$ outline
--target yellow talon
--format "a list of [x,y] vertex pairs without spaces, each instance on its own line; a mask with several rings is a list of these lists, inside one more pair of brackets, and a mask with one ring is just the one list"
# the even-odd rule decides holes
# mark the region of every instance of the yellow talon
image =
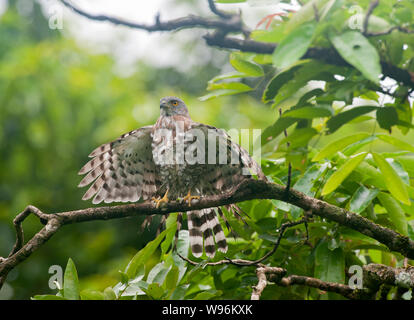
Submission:
[[167,188],[167,190],[163,197],[162,198],[158,198],[158,199],[154,197],[152,197],[152,200],[156,202],[156,208],[160,208],[158,207],[162,204],[160,203],[168,203],[169,199],[168,198],[168,194],[169,190]]
[[191,206],[191,203],[192,199],[200,199],[200,196],[193,196],[191,195],[191,191],[189,191],[187,195],[182,199],[184,202],[187,201],[189,206]]

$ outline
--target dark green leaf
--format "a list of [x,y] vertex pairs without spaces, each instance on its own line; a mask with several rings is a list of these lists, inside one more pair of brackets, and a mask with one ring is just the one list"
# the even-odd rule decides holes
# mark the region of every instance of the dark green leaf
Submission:
[[383,108],[378,108],[376,113],[377,117],[377,121],[380,127],[384,129],[389,130],[392,126],[397,125],[399,121],[398,116],[398,114],[395,108],[391,107],[381,107]]
[[360,186],[355,192],[352,197],[350,201],[350,211],[357,213],[359,213],[363,212],[377,195],[379,191],[378,189],[369,189],[364,186]]
[[332,133],[339,129],[340,127],[349,122],[357,117],[370,112],[376,109],[378,109],[378,107],[372,106],[361,106],[359,107],[354,107],[351,109],[340,113],[333,117],[327,121],[327,126],[329,130],[329,133]]
[[376,49],[360,32],[354,31],[348,31],[339,35],[331,35],[330,39],[333,45],[339,53],[345,60],[356,68],[368,79],[379,85],[379,79],[381,72],[380,58]]

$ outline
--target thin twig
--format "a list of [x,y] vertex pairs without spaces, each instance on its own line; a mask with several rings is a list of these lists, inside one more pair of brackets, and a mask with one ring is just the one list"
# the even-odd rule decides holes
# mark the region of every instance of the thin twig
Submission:
[[368,9],[364,19],[363,26],[363,34],[365,34],[369,31],[368,30],[369,19],[372,14],[374,9],[378,6],[379,2],[379,0],[374,0],[372,1],[371,1]]
[[217,8],[214,0],[208,0],[209,7],[212,12],[222,18],[227,19],[231,18],[233,15],[229,13],[224,12],[220,10]]

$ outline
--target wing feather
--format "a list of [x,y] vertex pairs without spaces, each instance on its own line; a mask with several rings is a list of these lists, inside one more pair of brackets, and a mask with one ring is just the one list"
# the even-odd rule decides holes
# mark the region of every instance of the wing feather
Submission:
[[157,176],[156,167],[152,158],[151,145],[151,132],[152,126],[148,126],[126,133],[114,141],[100,146],[89,155],[92,159],[82,167],[78,174],[86,174],[79,184],[79,188],[92,184],[82,199],[87,201],[93,197],[92,203],[97,204],[103,201],[106,203],[115,202],[134,202],[139,200],[140,198],[147,199],[155,195],[157,188]]

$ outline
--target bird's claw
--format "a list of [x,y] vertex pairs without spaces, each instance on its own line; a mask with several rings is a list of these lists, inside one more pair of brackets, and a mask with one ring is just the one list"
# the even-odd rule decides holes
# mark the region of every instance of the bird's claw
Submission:
[[152,200],[156,202],[156,208],[160,208],[158,207],[163,203],[168,203],[169,199],[168,198],[168,189],[162,198],[160,198],[152,197]]
[[200,199],[200,196],[193,196],[191,195],[191,191],[189,191],[187,195],[181,200],[184,202],[188,202],[188,205],[191,206],[191,201],[194,199]]

